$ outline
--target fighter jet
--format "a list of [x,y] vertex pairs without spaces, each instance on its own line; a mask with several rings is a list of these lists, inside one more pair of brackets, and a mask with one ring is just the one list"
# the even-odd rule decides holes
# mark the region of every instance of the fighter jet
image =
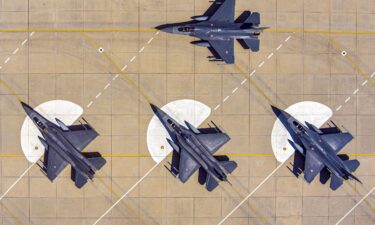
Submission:
[[234,38],[239,41],[243,48],[250,49],[254,52],[258,52],[260,43],[258,36],[268,27],[259,27],[260,21],[260,14],[257,12],[252,13],[248,11],[243,12],[236,20],[234,20],[235,12],[235,0],[216,0],[204,14],[200,16],[193,16],[191,21],[179,23],[167,24],[156,27],[156,29],[169,33],[185,35],[196,37],[202,40],[190,42],[199,46],[208,47],[213,55],[208,57],[212,61],[223,61],[227,64],[233,64],[235,60],[234,57]]
[[293,140],[289,140],[289,142],[293,148],[305,157],[304,178],[310,184],[313,180],[322,170],[327,168],[330,173],[331,178],[330,187],[334,191],[343,184],[343,180],[353,179],[361,183],[359,179],[352,174],[359,166],[360,164],[358,160],[342,160],[337,153],[348,143],[354,138],[349,132],[342,132],[334,123],[334,127],[324,128],[318,128],[307,122],[302,123],[286,112],[277,108],[272,105],[272,109],[291,136]]
[[156,106],[151,104],[152,109],[169,134],[171,139],[167,138],[167,140],[179,158],[178,167],[173,167],[169,171],[183,183],[184,183],[200,168],[204,170],[206,174],[206,190],[211,191],[218,187],[219,181],[229,182],[227,178],[227,174],[231,173],[236,169],[237,165],[235,161],[218,161],[213,155],[221,147],[231,139],[226,133],[224,133],[213,123],[215,127],[200,129],[195,128],[193,125],[185,121],[185,126],[181,125],[163,111]]
[[52,183],[69,163],[71,166],[71,179],[75,182],[75,186],[79,188],[83,187],[86,183],[88,179],[92,180],[96,171],[101,169],[107,161],[97,152],[81,152],[88,144],[98,136],[98,133],[84,120],[86,124],[67,126],[61,121],[56,118],[56,124],[48,120],[28,105],[22,102],[22,106],[28,116],[38,128],[43,137],[37,136],[45,148],[43,165],[36,164]]

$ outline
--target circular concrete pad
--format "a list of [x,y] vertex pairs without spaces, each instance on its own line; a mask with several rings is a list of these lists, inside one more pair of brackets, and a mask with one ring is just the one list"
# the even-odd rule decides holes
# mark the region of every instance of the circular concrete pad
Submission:
[[[197,127],[203,122],[207,119],[211,112],[210,107],[200,102],[193,100],[187,99],[182,100],[177,100],[164,105],[161,109],[174,119],[180,124],[185,126],[184,121],[187,121],[193,125]],[[148,149],[154,161],[157,163],[161,162],[168,154],[172,152],[172,147],[168,143],[166,139],[170,137],[166,130],[158,118],[154,115],[151,120],[148,127],[147,134],[147,143]]]
[[[314,125],[319,128],[328,120],[329,120],[333,113],[331,109],[327,106],[323,104],[317,102],[307,101],[302,102],[289,106],[285,111],[287,112],[298,120],[302,123],[306,121]],[[290,135],[285,128],[281,122],[277,119],[275,122],[272,130],[271,139],[272,148],[277,161],[282,162],[286,161],[295,151],[288,141],[292,139]]]
[[[52,122],[56,124],[55,118],[57,118],[67,125],[71,125],[82,115],[83,111],[82,107],[72,102],[63,100],[53,100],[51,101],[45,102],[34,108],[38,112]],[[21,128],[21,146],[24,154],[29,162],[33,163],[37,161],[44,153],[44,146],[40,142],[38,136],[42,136],[42,135],[29,117],[26,117]]]

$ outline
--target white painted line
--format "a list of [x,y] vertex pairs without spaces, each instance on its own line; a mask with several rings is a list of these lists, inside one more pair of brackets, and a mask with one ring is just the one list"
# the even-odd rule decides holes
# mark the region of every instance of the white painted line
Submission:
[[5,61],[4,63],[7,64],[9,62],[10,58],[9,56]]
[[349,96],[345,101],[346,104],[350,99],[352,97]]
[[242,86],[246,81],[246,79],[244,79],[241,83]]
[[238,89],[238,87],[236,87],[232,92],[232,94],[236,92]]
[[104,88],[105,91],[110,85],[110,83],[108,83]]
[[34,35],[35,32],[31,32],[30,35],[30,37]]
[[220,104],[218,105],[214,108],[214,112],[215,111],[220,107]]
[[375,71],[374,73],[372,73],[370,77],[373,77],[375,75]]
[[97,99],[101,96],[102,92],[99,92],[96,96],[95,98]]
[[229,96],[226,96],[223,101],[224,103],[227,99],[228,101]]
[[253,70],[250,75],[250,76],[254,75],[254,74],[256,71],[257,70]]
[[93,103],[93,100],[92,102],[91,100],[87,106],[88,109]]
[[128,66],[129,65],[126,65],[120,70],[124,71]]
[[353,210],[357,207],[369,196],[370,196],[375,189],[375,187],[371,189],[370,192],[369,192],[359,201],[341,218],[336,224],[337,225],[341,223]]
[[150,44],[154,38],[155,37],[151,37],[147,43],[148,44]]
[[353,95],[357,94],[359,90],[359,88],[357,88],[353,93]]
[[119,76],[119,74],[116,74],[115,78],[118,78]]
[[135,60],[136,56],[133,56],[130,61],[131,62],[133,62]]
[[143,46],[139,51],[140,54],[144,49],[146,47]]
[[156,34],[157,35],[161,32],[157,31]]
[[288,161],[289,160],[285,160],[285,161],[276,167],[261,183],[251,192],[237,205],[234,209],[221,220],[218,224],[219,225],[223,224],[227,218],[228,219],[244,202],[245,202],[263,185],[270,177],[284,165],[284,163]]
[[157,163],[140,179],[124,194],[102,215],[92,224],[95,225],[99,223],[101,219],[105,217],[120,201],[127,196],[130,192],[152,172],[160,163]]
[[7,191],[3,193],[4,194],[0,197],[0,201],[4,198],[13,187],[23,178],[26,174],[37,162],[35,162],[31,164],[20,176],[7,190]]
[[339,111],[342,107],[342,105],[341,105],[335,109],[337,110],[335,111]]
[[282,47],[282,44],[281,44],[275,49],[278,50]]
[[267,58],[268,59],[270,59],[273,55],[274,53],[273,52],[269,54]]
[[22,43],[23,46],[28,40],[29,39],[25,39]]
[[13,52],[12,54],[14,55],[15,54],[18,52],[19,48],[16,48]]
[[2,66],[0,66],[0,69],[2,69]]
[[291,37],[292,36],[288,36],[285,40],[285,42],[289,41],[289,40]]
[[365,80],[362,84],[362,86],[366,85],[366,84],[368,81],[369,80]]
[[259,68],[263,66],[265,62],[263,60],[258,66]]

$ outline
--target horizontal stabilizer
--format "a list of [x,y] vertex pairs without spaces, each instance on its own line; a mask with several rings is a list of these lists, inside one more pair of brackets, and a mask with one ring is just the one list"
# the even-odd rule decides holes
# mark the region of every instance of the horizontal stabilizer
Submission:
[[248,49],[249,49],[254,52],[258,52],[260,48],[260,40],[257,38],[252,38],[248,39],[239,39],[238,41],[241,45],[243,48]]
[[213,190],[219,185],[217,181],[212,176],[208,174],[206,180],[206,189],[211,192]]
[[91,157],[87,158],[94,167],[98,170],[99,170],[106,164],[106,160],[103,157],[99,156],[97,157]]
[[348,161],[344,161],[344,163],[348,168],[351,172],[355,172],[355,170],[359,167],[360,163],[358,160],[346,160]]
[[223,166],[225,170],[225,172],[230,174],[231,173],[237,168],[237,163],[234,161],[223,161],[219,163],[222,165],[220,166]]
[[260,23],[260,14],[257,12],[253,12],[255,13],[251,13],[251,14],[245,21],[245,23],[251,23],[253,25],[258,26]]
[[75,182],[75,186],[78,188],[82,188],[87,182],[87,178],[80,173],[78,172],[73,168],[72,167],[71,175],[71,179]]
[[330,188],[333,190],[335,190],[339,188],[343,183],[343,178],[339,177],[332,173],[331,175],[331,179]]

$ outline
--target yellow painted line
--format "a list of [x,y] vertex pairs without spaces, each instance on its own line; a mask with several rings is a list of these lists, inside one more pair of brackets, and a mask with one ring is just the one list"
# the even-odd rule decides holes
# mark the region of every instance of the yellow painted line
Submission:
[[4,81],[1,79],[0,78],[0,82],[12,95],[20,102],[22,101],[19,95],[15,93],[11,87]]
[[[349,186],[354,190],[352,191],[356,192],[360,197],[361,195],[354,185],[349,182],[348,180],[344,180],[348,185],[349,183]],[[368,207],[374,211],[375,211],[375,207],[371,205],[370,201],[369,203],[367,199],[364,199],[364,201]]]
[[[261,211],[258,211],[251,203],[250,205],[250,201],[247,201],[246,203],[251,211],[255,214],[259,214],[261,221],[265,221],[266,219],[264,215]],[[247,196],[242,195],[237,188],[236,188],[232,185],[229,186],[243,199]]]
[[[219,156],[238,157],[274,157],[274,154],[253,153],[230,153],[226,154],[216,154],[213,156]],[[151,157],[151,155],[149,154],[135,153],[113,154],[107,154],[106,153],[102,154],[103,157],[124,158],[134,158]],[[23,158],[25,154],[21,154],[3,153],[5,154],[0,154],[0,158]],[[363,153],[364,154],[358,153],[359,154],[353,153],[349,153],[348,156],[353,157],[375,157],[375,152],[374,154],[368,153],[369,154]]]
[[375,34],[375,31],[348,31],[330,30],[312,30],[294,29],[281,29],[279,30],[267,29],[262,32],[269,33],[311,33],[322,34],[341,35],[349,34],[352,35],[371,35]]
[[[151,99],[144,93],[141,89],[134,81],[134,80],[129,77],[117,64],[109,55],[106,51],[104,51],[100,54],[103,54],[116,68],[121,74],[125,76],[125,77],[138,91],[149,103],[152,103]],[[100,48],[99,44],[97,43],[91,38],[86,34],[84,33],[80,33],[88,40],[98,49]]]
[[[116,198],[116,200],[120,199],[120,196],[116,193],[113,191],[112,187],[108,186],[104,181],[101,176],[97,175],[94,177],[99,180],[105,187],[108,191],[112,193]],[[141,216],[139,215],[141,214],[136,213],[133,208],[129,205],[125,203],[124,204],[125,206],[129,212],[135,214],[136,216],[135,218],[139,221],[143,223],[144,224],[145,224]]]
[[[364,72],[358,65],[354,60],[348,53],[347,55],[342,57],[346,58],[362,75],[363,75],[368,82],[370,82],[375,88],[375,83],[371,78],[371,77]],[[327,34],[324,34],[324,35],[329,41],[333,46],[341,52],[345,50]]]
[[241,75],[243,75],[258,91],[259,92],[262,94],[264,98],[266,98],[270,105],[276,106],[276,104],[272,101],[270,97],[266,95],[264,91],[257,85],[255,81],[242,70],[239,66],[235,64],[235,68],[236,67],[239,72],[240,70]]
[[155,29],[86,29],[36,29],[8,29],[10,30],[4,29],[0,29],[0,32],[9,33],[29,33],[33,32],[46,33],[84,33],[82,32],[89,33],[138,33],[150,33],[157,32],[157,30]]
[[[148,33],[157,32],[157,29],[0,29],[0,32],[9,33],[29,33],[33,32],[48,33],[106,33]],[[347,34],[354,35],[371,35],[375,34],[375,31],[355,31],[345,30],[341,31],[337,30],[315,30],[293,29],[268,29],[263,31],[266,33],[315,33],[320,34],[343,35]]]
[[7,207],[5,203],[1,203],[4,209],[11,214],[12,217],[17,223],[18,224],[24,225],[14,213]]

